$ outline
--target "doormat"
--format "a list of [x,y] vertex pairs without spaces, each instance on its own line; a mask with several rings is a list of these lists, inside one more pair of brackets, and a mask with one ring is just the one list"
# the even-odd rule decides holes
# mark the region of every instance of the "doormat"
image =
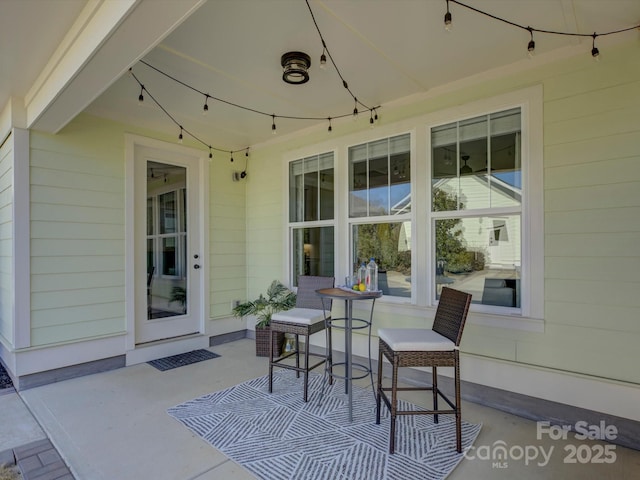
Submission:
[[[262,480],[398,480],[442,480],[464,459],[464,453],[457,453],[455,425],[452,415],[441,415],[439,424],[434,424],[432,415],[401,416],[397,421],[396,454],[389,454],[389,412],[383,407],[381,425],[375,425],[376,407],[371,388],[353,387],[354,422],[348,421],[348,407],[343,382],[337,379],[332,386],[326,386],[322,400],[318,397],[324,378],[315,372],[309,376],[310,399],[306,404],[302,398],[303,377],[296,378],[295,372],[280,370],[274,373],[273,394],[268,393],[268,375],[229,388],[202,396],[169,409],[167,413],[204,440]],[[471,447],[482,426],[462,421],[462,442],[463,452]],[[418,408],[402,400],[401,409]]]
[[219,357],[220,355],[205,349],[201,349],[192,351],[146,362],[150,365],[161,371],[164,371],[184,366]]

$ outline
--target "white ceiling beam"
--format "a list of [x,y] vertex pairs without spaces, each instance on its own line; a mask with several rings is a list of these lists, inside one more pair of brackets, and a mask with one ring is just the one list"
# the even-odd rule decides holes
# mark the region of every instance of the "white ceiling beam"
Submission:
[[25,98],[27,128],[56,133],[81,112],[136,62],[155,46],[207,0],[122,0],[117,2],[106,0],[90,0]]

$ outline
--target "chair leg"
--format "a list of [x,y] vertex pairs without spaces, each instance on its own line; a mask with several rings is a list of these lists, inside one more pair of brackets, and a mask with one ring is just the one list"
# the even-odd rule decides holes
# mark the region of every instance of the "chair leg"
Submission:
[[[433,403],[433,408],[434,410],[438,410],[438,398],[437,375],[437,368],[435,365],[432,367],[432,371]],[[434,423],[438,424],[438,414],[434,414]]]
[[462,448],[462,440],[461,417],[461,409],[460,386],[460,376],[459,359],[456,351],[455,368],[455,402],[456,436],[456,444],[457,452],[461,454]]
[[391,405],[390,418],[390,447],[389,451],[391,455],[394,453],[395,446],[395,442],[397,402],[397,390],[398,368],[397,360],[394,354],[392,373],[392,394]]
[[[328,345],[327,357],[329,376],[329,385],[333,385],[333,368],[332,345],[332,334],[331,327],[329,324],[326,328],[327,332],[327,347]],[[326,365],[325,368],[326,370]]]
[[377,377],[376,403],[376,424],[380,425],[381,413],[381,406],[382,384],[383,357],[383,354],[381,350],[379,350]]
[[273,359],[274,361],[273,352],[273,339],[274,333],[273,329],[270,329],[269,348],[269,393],[272,393],[273,381]]
[[308,332],[305,336],[305,341],[304,364],[304,384],[303,401],[306,402],[308,401],[308,387],[309,365],[309,335]]
[[[300,367],[300,363],[299,352],[300,352],[299,345],[299,335],[295,333],[295,347],[296,367],[298,368]],[[297,371],[296,372],[296,377],[299,378],[300,374],[299,370]]]

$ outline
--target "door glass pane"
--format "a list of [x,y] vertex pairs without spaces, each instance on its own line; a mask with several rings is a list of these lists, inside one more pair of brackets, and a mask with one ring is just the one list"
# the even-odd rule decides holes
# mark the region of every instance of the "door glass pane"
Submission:
[[154,319],[186,314],[188,302],[187,267],[188,224],[186,198],[186,168],[162,163],[148,161],[147,166],[147,306],[149,319]]
[[176,216],[177,212],[176,207],[176,191],[172,191],[167,193],[160,195],[160,234],[175,233],[176,231]]

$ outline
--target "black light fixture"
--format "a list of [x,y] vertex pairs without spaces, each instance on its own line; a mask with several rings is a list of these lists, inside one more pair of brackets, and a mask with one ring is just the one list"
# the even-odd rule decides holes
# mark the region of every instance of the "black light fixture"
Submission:
[[593,37],[592,48],[591,53],[593,58],[597,60],[598,60],[599,54],[599,49],[595,46],[595,42],[596,38],[598,35],[594,32],[595,33],[591,36]]
[[534,54],[535,50],[535,42],[533,36],[533,30],[531,27],[527,27],[528,32],[529,30],[530,36],[530,40],[527,47],[528,53],[529,58],[532,58]]
[[469,160],[470,156],[468,155],[462,155],[461,158],[464,162],[464,164],[460,169],[460,175],[467,175],[473,173],[473,171],[471,167],[467,165],[467,161]]
[[447,3],[447,10],[444,19],[445,30],[450,31],[452,27],[452,16],[449,9],[449,0],[447,0],[446,5]]
[[311,64],[310,56],[302,52],[287,52],[281,56],[281,65],[283,68],[283,73],[282,78],[286,83],[293,84],[301,84],[306,83],[309,79],[308,70]]

